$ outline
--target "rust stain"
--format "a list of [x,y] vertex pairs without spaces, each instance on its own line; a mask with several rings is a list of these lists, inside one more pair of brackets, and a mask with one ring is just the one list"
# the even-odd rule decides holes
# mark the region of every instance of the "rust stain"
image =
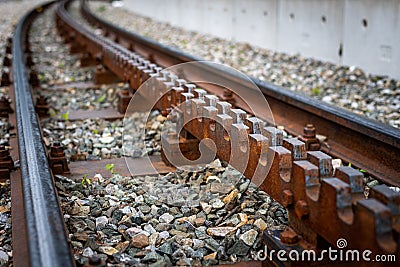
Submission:
[[150,159],[155,170],[146,163],[149,163],[142,158],[127,158],[128,163],[131,169],[132,173],[130,173],[126,162],[124,158],[106,159],[95,161],[81,161],[71,162],[69,166],[71,173],[65,176],[74,179],[81,179],[85,173],[89,174],[89,177],[93,177],[96,173],[100,173],[104,177],[110,177],[110,172],[104,168],[108,164],[114,164],[114,171],[118,173],[123,176],[137,176],[152,175],[165,174],[171,172],[175,170],[175,168],[168,166],[162,161],[160,156],[150,156]]

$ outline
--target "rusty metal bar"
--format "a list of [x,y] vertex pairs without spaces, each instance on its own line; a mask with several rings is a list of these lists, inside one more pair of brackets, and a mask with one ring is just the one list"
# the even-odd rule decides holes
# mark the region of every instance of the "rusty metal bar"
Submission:
[[[352,165],[365,170],[373,176],[389,184],[400,185],[400,170],[397,166],[400,161],[400,131],[394,128],[347,111],[307,97],[299,95],[275,85],[252,78],[253,82],[260,88],[267,100],[274,115],[276,125],[284,125],[286,130],[293,135],[302,135],[304,125],[311,123],[315,125],[318,133],[327,137],[327,146],[323,146],[323,151],[331,155],[352,163]],[[119,44],[134,51],[147,59],[151,58],[153,62],[163,67],[168,67],[176,64],[193,61],[203,60],[178,50],[158,43],[151,39],[128,31],[115,25],[92,13],[86,4],[86,0],[82,0],[81,10],[83,15],[96,26],[105,30],[113,36],[118,36]],[[234,75],[219,70],[209,66],[201,70],[185,74],[187,80],[205,80],[205,78],[217,75],[226,84],[231,85],[240,90],[247,90],[251,95],[251,90],[246,84]],[[225,93],[223,88],[211,87],[206,85],[202,85],[207,91],[218,96],[222,99]],[[235,96],[233,96],[237,107],[249,112],[248,106]],[[270,123],[269,118],[260,118]],[[201,77],[195,76],[201,73]]]
[[16,28],[12,51],[13,53],[13,67],[17,122],[18,129],[19,155],[21,166],[22,187],[29,253],[29,257],[25,266],[73,266],[72,256],[67,240],[63,217],[59,205],[52,175],[48,163],[44,147],[42,142],[41,135],[32,97],[31,88],[28,81],[27,72],[24,59],[24,44],[27,37],[27,30],[31,21],[46,7],[48,7],[52,2],[42,5],[28,13],[20,20]]

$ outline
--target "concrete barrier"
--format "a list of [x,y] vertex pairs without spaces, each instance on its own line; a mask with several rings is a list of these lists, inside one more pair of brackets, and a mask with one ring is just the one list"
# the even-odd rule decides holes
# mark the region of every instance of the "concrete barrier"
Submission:
[[295,0],[137,0],[127,0],[123,2],[126,7],[140,14],[181,27],[186,29],[215,35],[219,37],[241,41],[276,51],[292,54],[297,54],[339,64],[358,66],[370,73],[389,76],[400,80],[400,4],[400,0]]

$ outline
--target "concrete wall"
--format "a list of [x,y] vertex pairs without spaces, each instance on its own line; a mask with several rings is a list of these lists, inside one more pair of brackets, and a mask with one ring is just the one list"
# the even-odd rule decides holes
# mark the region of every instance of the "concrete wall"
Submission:
[[372,0],[350,0],[345,2],[345,16],[344,20],[345,28],[343,32],[343,42],[344,46],[343,63],[349,65],[357,65],[362,66],[371,73],[386,74],[395,77],[400,78],[400,0],[386,0],[382,1]]
[[125,6],[138,13],[191,30],[212,34],[220,37],[246,42],[276,51],[302,55],[332,62],[337,64],[352,65],[358,66],[371,73],[385,75],[400,79],[400,0],[250,0],[124,0]]

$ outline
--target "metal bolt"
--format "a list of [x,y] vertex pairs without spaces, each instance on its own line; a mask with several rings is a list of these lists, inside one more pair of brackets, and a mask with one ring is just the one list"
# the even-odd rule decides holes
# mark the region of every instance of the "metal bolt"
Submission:
[[304,128],[303,132],[304,132],[303,136],[307,138],[315,138],[316,136],[316,129],[313,124],[307,124]]
[[306,201],[302,200],[298,200],[295,206],[295,212],[298,218],[302,219],[309,215],[309,207]]
[[63,157],[64,155],[63,149],[60,144],[59,142],[54,142],[52,146],[51,147],[50,152],[52,157]]
[[223,95],[225,98],[232,97],[233,96],[232,91],[228,89],[224,89]]
[[186,92],[187,93],[183,93],[181,94],[185,97],[186,109],[186,113],[190,114],[191,112],[190,106],[190,102],[189,100],[194,97],[194,95],[190,93]]
[[47,103],[46,98],[42,95],[40,95],[37,99],[37,105],[47,105]]
[[284,190],[283,192],[282,201],[282,205],[285,207],[287,207],[293,203],[293,193],[289,190]]
[[281,242],[285,243],[286,244],[294,244],[298,242],[299,240],[299,236],[290,228],[286,228],[280,235]]
[[10,154],[9,155],[9,150],[4,147],[6,146],[2,145],[0,147],[0,159],[2,159],[7,158]]
[[172,87],[172,90],[176,91],[177,93],[180,92],[184,91],[184,89],[183,88],[178,86],[179,87]]
[[147,69],[150,63],[151,62],[147,60],[143,60],[142,62],[144,67]]

